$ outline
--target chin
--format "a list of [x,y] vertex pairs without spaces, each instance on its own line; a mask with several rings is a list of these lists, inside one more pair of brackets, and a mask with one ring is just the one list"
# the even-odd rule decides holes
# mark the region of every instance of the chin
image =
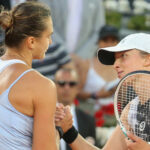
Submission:
[[70,103],[69,101],[62,101],[64,102],[60,102],[62,103],[66,106],[71,104]]
[[35,59],[41,60],[45,58],[45,55],[41,56],[36,56],[32,58]]

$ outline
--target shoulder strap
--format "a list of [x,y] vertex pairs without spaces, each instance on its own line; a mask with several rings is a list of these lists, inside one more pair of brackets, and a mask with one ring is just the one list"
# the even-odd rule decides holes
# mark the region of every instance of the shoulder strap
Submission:
[[1,73],[4,69],[13,64],[19,63],[26,64],[24,61],[16,59],[9,60],[5,61],[7,60],[3,61],[0,59],[0,71]]
[[20,75],[9,87],[10,90],[12,86],[23,76],[27,73],[34,70],[35,69],[29,69],[27,70]]

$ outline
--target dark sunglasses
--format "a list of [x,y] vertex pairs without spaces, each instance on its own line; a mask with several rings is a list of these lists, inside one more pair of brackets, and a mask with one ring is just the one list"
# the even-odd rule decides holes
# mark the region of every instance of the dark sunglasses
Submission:
[[77,85],[78,83],[75,81],[68,81],[70,82],[64,81],[55,81],[59,86],[63,87],[67,84],[71,87],[73,87]]

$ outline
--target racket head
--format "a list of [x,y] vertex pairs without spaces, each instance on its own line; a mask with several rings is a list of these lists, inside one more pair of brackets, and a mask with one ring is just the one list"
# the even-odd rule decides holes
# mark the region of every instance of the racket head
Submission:
[[127,131],[131,132],[135,135],[139,137],[148,142],[150,142],[150,71],[140,70],[139,71],[135,71],[128,74],[123,78],[120,81],[117,87],[114,97],[114,109],[116,118],[123,132],[126,136]]

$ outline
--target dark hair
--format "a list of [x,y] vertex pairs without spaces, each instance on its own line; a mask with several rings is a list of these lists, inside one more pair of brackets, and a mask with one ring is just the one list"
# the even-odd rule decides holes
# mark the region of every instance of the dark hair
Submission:
[[2,9],[0,15],[0,25],[5,31],[5,42],[6,46],[11,47],[17,47],[22,41],[24,39],[28,36],[40,37],[42,32],[46,29],[45,20],[46,19],[51,16],[50,11],[50,9],[46,6],[38,2],[34,2],[32,1],[30,2],[25,2],[20,4],[15,7],[10,11],[6,11]]
[[99,40],[103,40],[103,39],[108,37],[110,36],[114,37],[118,42],[120,40],[119,33],[118,29],[116,27],[109,25],[105,25],[100,29],[99,33],[98,42]]

